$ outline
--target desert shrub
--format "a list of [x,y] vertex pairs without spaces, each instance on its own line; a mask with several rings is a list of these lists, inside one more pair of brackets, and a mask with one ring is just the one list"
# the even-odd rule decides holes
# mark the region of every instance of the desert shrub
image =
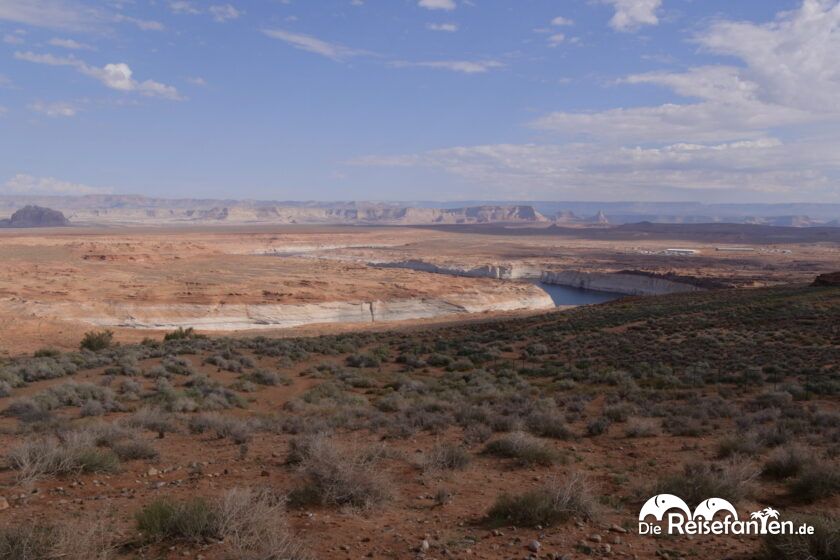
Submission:
[[176,502],[165,498],[156,500],[143,508],[135,514],[138,529],[148,540],[159,541],[170,539],[184,539],[198,541],[219,536],[217,515],[210,503],[206,499],[196,498],[182,502]]
[[122,424],[129,427],[140,428],[158,433],[161,437],[166,433],[178,432],[178,427],[171,414],[161,410],[150,408],[142,408],[121,421]]
[[472,424],[464,430],[464,440],[466,444],[484,443],[492,437],[493,431],[490,427],[485,424]]
[[391,494],[390,481],[380,469],[374,468],[379,459],[378,454],[367,453],[363,450],[343,446],[339,443],[322,436],[316,436],[309,441],[297,467],[304,480],[303,485],[296,488],[289,494],[289,503],[298,506],[314,504],[348,506],[365,509],[372,507],[389,499]]
[[561,457],[554,449],[541,440],[523,432],[513,432],[487,444],[483,453],[499,457],[516,459],[518,463],[524,466],[533,465],[547,466],[555,463]]
[[149,443],[143,440],[137,439],[129,439],[131,440],[122,441],[115,443],[111,448],[121,461],[145,460],[156,459],[159,455],[156,449]]
[[84,334],[83,338],[80,343],[80,349],[85,350],[89,350],[95,352],[110,348],[113,343],[113,339],[114,333],[109,330],[104,330],[100,331],[90,331]]
[[749,433],[745,434],[727,436],[718,442],[717,456],[721,459],[729,458],[735,455],[753,456],[757,454],[761,451],[762,446],[755,434]]
[[655,421],[647,419],[630,419],[625,428],[625,436],[629,438],[646,437],[653,437],[659,434],[659,429],[658,425]]
[[377,367],[380,365],[380,359],[370,354],[354,354],[347,357],[345,361],[346,365],[354,368]]
[[795,446],[776,448],[770,455],[764,464],[762,471],[762,475],[768,478],[779,479],[789,478],[798,475],[803,469],[808,464],[813,460],[808,451],[803,448]]
[[50,437],[25,441],[7,453],[7,460],[11,468],[18,471],[19,480],[28,481],[34,480],[45,475],[61,475],[82,472],[96,473],[101,472],[115,472],[119,467],[119,458],[112,450],[97,447],[91,434],[84,432],[72,432],[64,435],[61,439]]
[[567,425],[563,416],[557,412],[535,412],[528,416],[525,423],[529,431],[534,434],[539,436],[560,439],[569,439],[572,435],[571,431]]
[[291,384],[291,380],[286,376],[280,373],[262,369],[258,369],[243,376],[244,380],[261,385],[271,386],[280,385],[287,385]]
[[0,380],[0,398],[7,397],[11,394],[12,388],[11,384],[6,381]]
[[100,402],[92,399],[85,402],[82,406],[79,414],[83,417],[96,416],[102,416],[106,412],[104,405]]
[[193,327],[189,327],[186,329],[179,327],[177,329],[164,335],[164,341],[186,340],[201,339],[205,339],[208,337],[199,334],[194,331]]
[[790,484],[790,493],[796,499],[806,503],[810,503],[836,495],[840,493],[840,469],[839,465],[823,462],[813,462],[802,469],[800,473]]
[[614,422],[626,422],[633,413],[635,408],[629,403],[616,403],[605,407],[603,411],[603,416]]
[[268,491],[234,488],[221,496],[216,502],[215,508],[219,534],[223,536],[234,557],[240,560],[306,560],[308,556],[302,543],[291,535],[287,525],[284,501]]
[[731,463],[722,466],[705,463],[691,463],[685,465],[682,473],[668,476],[658,481],[648,494],[652,495],[665,493],[677,495],[684,499],[689,506],[695,506],[710,496],[722,498],[735,504],[749,495],[752,489],[752,482],[758,473],[750,465],[743,463]]
[[761,556],[767,560],[840,560],[840,520],[834,517],[822,516],[820,517],[797,517],[793,519],[795,528],[803,523],[808,523],[814,527],[814,533],[810,535],[765,535],[763,538]]
[[0,527],[0,560],[40,560],[51,559],[74,560],[111,560],[115,559],[114,533],[106,518],[107,513],[94,516],[87,516],[61,526],[44,526],[30,523],[16,526],[8,525]]
[[58,536],[55,528],[28,524],[13,526],[0,526],[0,560],[41,560],[50,557],[54,552]]
[[189,419],[188,426],[190,432],[196,434],[201,434],[207,432],[211,432],[219,439],[229,438],[235,443],[239,444],[246,443],[251,439],[254,429],[248,422],[233,418],[212,414],[202,414]]
[[604,416],[600,416],[600,417],[591,421],[587,423],[586,432],[588,436],[595,436],[603,434],[607,431],[612,422],[608,417]]
[[427,471],[450,470],[462,470],[469,464],[471,457],[468,451],[459,445],[445,443],[441,443],[434,446],[424,457],[422,463],[423,469]]
[[498,497],[485,518],[488,523],[494,525],[510,525],[526,527],[548,526],[575,518],[586,520],[594,518],[598,511],[598,505],[588,481],[582,474],[574,473],[562,481],[557,480],[541,488],[517,495],[503,494]]

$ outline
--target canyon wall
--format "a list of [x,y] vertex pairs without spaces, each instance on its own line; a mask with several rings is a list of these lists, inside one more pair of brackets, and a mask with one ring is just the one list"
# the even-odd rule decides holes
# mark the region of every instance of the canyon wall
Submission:
[[653,276],[622,273],[587,272],[571,270],[561,271],[544,271],[541,277],[541,281],[547,284],[561,285],[584,289],[618,293],[630,295],[656,295],[700,291],[701,288],[691,285]]
[[494,312],[535,309],[550,309],[554,307],[552,300],[546,293],[534,286],[527,286],[517,292],[503,296],[478,293],[458,294],[433,298],[413,298],[385,301],[343,302],[339,301],[301,304],[150,304],[146,305],[123,303],[101,304],[72,304],[64,302],[49,303],[0,300],[0,306],[14,308],[15,312],[46,319],[60,317],[64,320],[77,321],[101,327],[116,327],[161,330],[192,327],[204,331],[233,331],[270,328],[287,328],[320,323],[371,323],[434,318],[469,313]]
[[484,265],[476,267],[467,267],[454,264],[437,265],[427,261],[410,259],[402,261],[386,262],[372,262],[366,263],[370,266],[382,268],[402,268],[432,273],[469,277],[480,277],[506,280],[529,279],[539,279],[543,271],[538,267],[534,267],[511,264],[502,264]]

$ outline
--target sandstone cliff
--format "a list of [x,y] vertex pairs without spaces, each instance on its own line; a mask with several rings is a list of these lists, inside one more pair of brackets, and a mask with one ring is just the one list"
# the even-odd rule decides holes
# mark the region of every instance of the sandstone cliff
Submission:
[[68,226],[70,223],[62,212],[38,206],[29,205],[17,211],[8,219],[0,220],[0,227],[15,228],[58,227]]
[[571,270],[546,271],[542,274],[541,281],[548,284],[554,284],[586,289],[632,295],[655,295],[701,291],[699,287],[649,275],[621,273],[587,272]]

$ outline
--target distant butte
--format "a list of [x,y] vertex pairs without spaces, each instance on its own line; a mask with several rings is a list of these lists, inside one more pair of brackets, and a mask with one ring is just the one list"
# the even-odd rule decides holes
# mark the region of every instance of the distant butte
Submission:
[[11,228],[63,227],[71,225],[69,221],[62,212],[48,208],[32,205],[28,205],[17,211],[8,219],[0,220],[0,227]]

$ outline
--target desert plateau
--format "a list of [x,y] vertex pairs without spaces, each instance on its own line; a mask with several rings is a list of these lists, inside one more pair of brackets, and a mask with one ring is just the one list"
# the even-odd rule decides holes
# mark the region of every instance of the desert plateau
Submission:
[[690,1],[683,0],[0,0],[0,560],[840,560],[840,56],[840,0]]

